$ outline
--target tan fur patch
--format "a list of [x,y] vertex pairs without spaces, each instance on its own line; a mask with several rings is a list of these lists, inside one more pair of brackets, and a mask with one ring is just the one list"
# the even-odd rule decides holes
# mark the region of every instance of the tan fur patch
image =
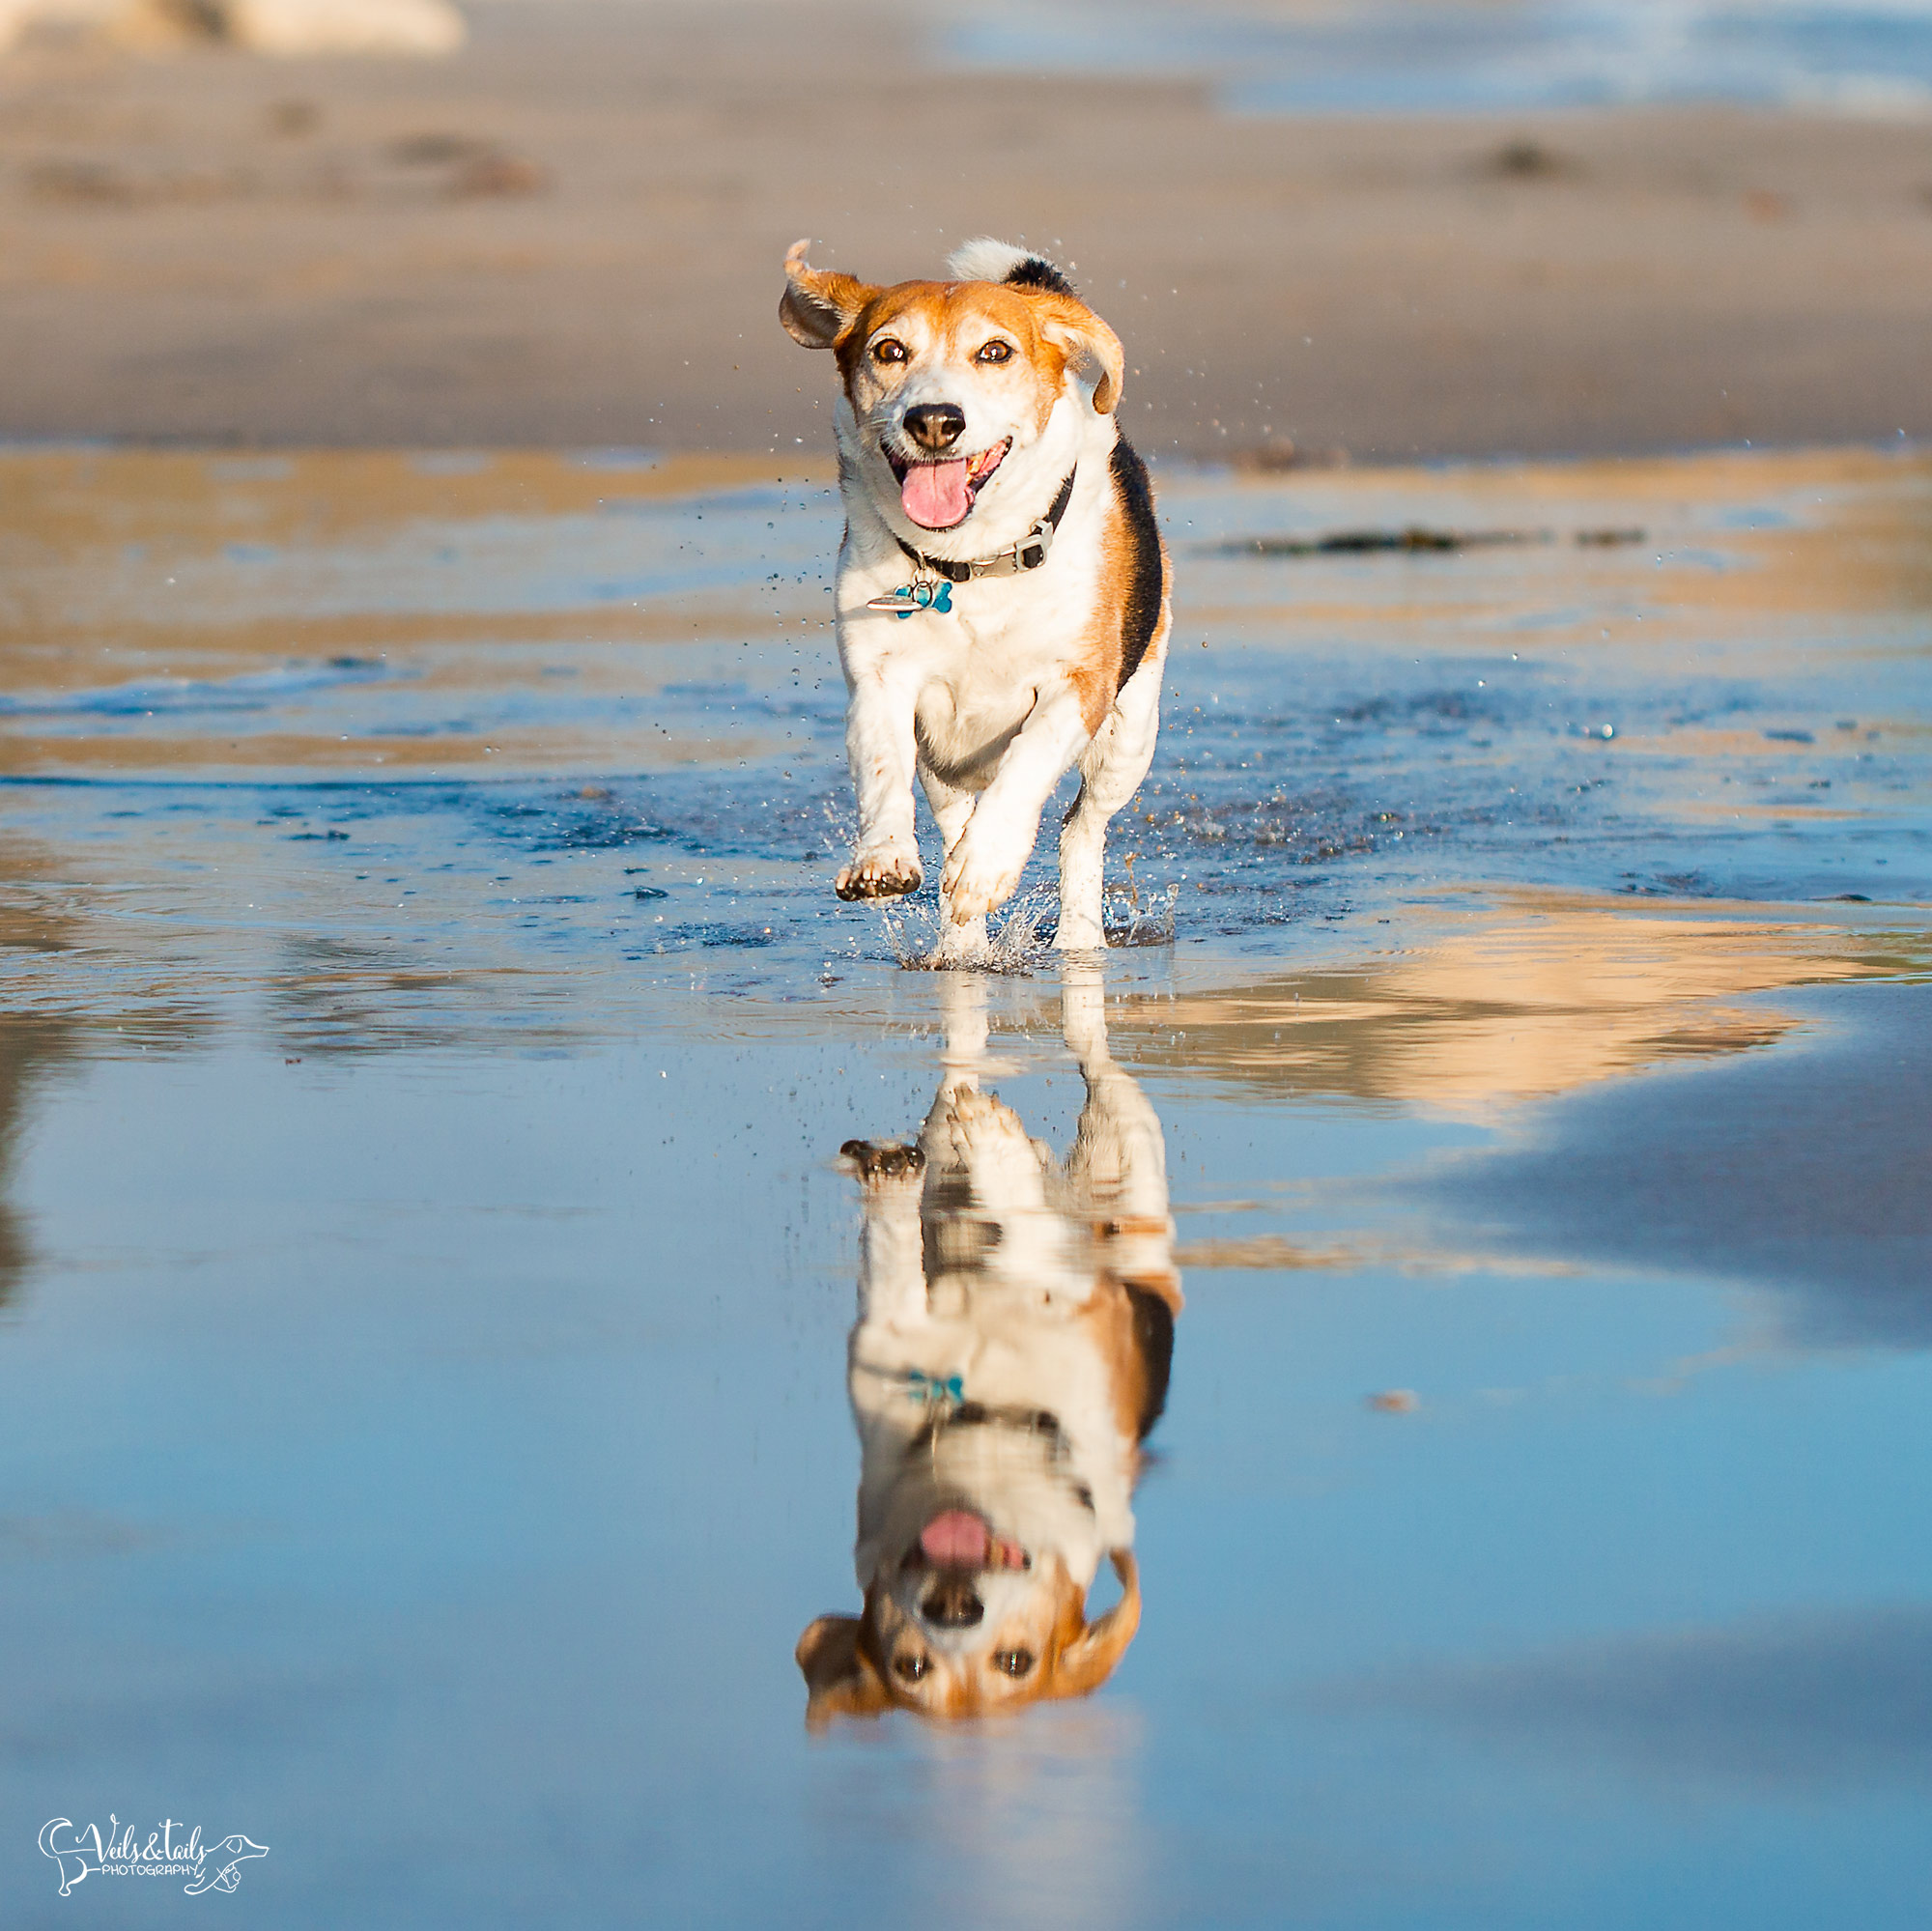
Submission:
[[993,283],[912,281],[878,290],[843,278],[839,290],[829,289],[834,277],[824,276],[824,298],[856,301],[834,344],[845,390],[855,410],[863,415],[875,400],[878,378],[864,351],[882,332],[916,319],[933,341],[957,354],[964,339],[1000,328],[1014,337],[1021,360],[1034,376],[1036,427],[1040,433],[1065,387],[1069,362],[1094,383],[1094,408],[1103,413],[1118,406],[1123,375],[1123,351],[1109,326],[1078,300],[1046,292],[1013,289]]
[[1062,390],[1066,363],[1065,352],[1042,333],[1034,301],[1014,292],[985,283],[906,282],[874,293],[837,344],[837,357],[849,400],[861,414],[871,406],[874,376],[864,351],[882,331],[918,320],[933,341],[956,354],[963,336],[978,336],[997,327],[1014,336],[1021,360],[1035,376],[1034,411],[1037,429],[1041,431]]
[[[1088,732],[1098,732],[1120,691],[1124,655],[1124,632],[1135,561],[1135,543],[1131,526],[1117,489],[1110,492],[1102,539],[1102,563],[1095,603],[1071,677]],[[1166,630],[1171,563],[1163,544],[1161,548],[1162,594],[1161,619],[1149,653],[1151,657],[1161,648]]]
[[1127,1291],[1128,1284],[1153,1293],[1177,1313],[1181,1303],[1179,1274],[1136,1278],[1131,1284],[1111,1276],[1101,1279],[1081,1317],[1105,1363],[1114,1421],[1123,1438],[1131,1443],[1137,1435],[1148,1397],[1148,1363],[1136,1337],[1133,1306]]
[[1146,1363],[1135,1338],[1132,1304],[1121,1281],[1108,1277],[1098,1282],[1080,1317],[1106,1367],[1106,1379],[1115,1425],[1125,1441],[1133,1441],[1147,1392]]

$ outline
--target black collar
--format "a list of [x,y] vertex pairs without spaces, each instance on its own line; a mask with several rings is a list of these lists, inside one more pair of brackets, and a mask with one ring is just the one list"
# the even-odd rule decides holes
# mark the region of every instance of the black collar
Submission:
[[895,535],[899,547],[923,571],[959,584],[980,578],[1020,574],[1038,568],[1046,561],[1057,529],[1070,501],[1078,467],[1066,475],[1045,516],[1036,521],[1020,540],[989,558],[956,562],[928,556]]

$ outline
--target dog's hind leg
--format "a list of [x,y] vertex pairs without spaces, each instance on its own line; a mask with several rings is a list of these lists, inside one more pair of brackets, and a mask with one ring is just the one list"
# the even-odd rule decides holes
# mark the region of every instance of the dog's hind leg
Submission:
[[1105,835],[1109,821],[1130,799],[1151,767],[1157,736],[1160,683],[1164,653],[1157,645],[1120,692],[1116,704],[1079,759],[1082,786],[1064,823],[1060,847],[1060,924],[1055,946],[1065,951],[1104,948],[1103,887]]
[[1064,950],[1091,950],[1104,948],[1103,885],[1105,829],[1111,813],[1095,805],[1092,780],[1083,772],[1082,787],[1062,828],[1059,866],[1060,913],[1055,947]]
[[1179,1276],[1173,1260],[1174,1234],[1165,1164],[1165,1138],[1158,1116],[1137,1082],[1117,1065],[1110,1054],[1105,1020],[1104,982],[1098,962],[1067,960],[1063,969],[1063,1034],[1079,1064],[1088,1097],[1065,1169],[1067,1184],[1097,1231],[1096,1245],[1108,1272],[1130,1285],[1151,1292],[1177,1313],[1181,1303]]
[[[950,858],[971,817],[978,794],[947,783],[922,762],[918,774],[942,837],[945,858]],[[968,962],[985,952],[988,942],[984,913],[960,924],[952,922],[950,896],[943,884],[948,868],[943,858],[941,867],[942,887],[940,916],[940,938],[936,957],[940,963],[952,964]]]

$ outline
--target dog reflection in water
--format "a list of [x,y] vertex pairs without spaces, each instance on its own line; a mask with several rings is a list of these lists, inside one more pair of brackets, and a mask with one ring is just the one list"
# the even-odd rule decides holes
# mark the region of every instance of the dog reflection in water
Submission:
[[[1160,1122],[1139,1087],[1109,1059],[1098,971],[1069,964],[1063,998],[1064,1032],[1088,1091],[1072,1152],[1059,1164],[1007,1105],[980,1088],[985,1034],[983,980],[949,980],[946,1073],[916,1145],[851,1141],[842,1150],[865,1191],[858,1318],[850,1343],[849,1386],[862,1450],[855,1563],[865,1601],[861,1614],[818,1617],[797,1645],[812,1722],[902,1707],[942,1719],[981,1716],[1044,1699],[1085,1695],[1109,1676],[1134,1636],[1142,1613],[1131,1504],[1145,1439],[1164,1406],[1179,1295]],[[1117,1605],[1089,1621],[1086,1597],[1105,1556],[1124,1590]]]

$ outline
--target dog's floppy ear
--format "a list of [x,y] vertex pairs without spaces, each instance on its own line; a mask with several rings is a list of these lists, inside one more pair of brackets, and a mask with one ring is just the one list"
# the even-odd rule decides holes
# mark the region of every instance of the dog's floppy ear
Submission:
[[860,1647],[861,1618],[845,1615],[824,1615],[814,1620],[801,1636],[794,1655],[809,1687],[808,1726],[818,1729],[838,1716],[875,1717],[891,1705],[891,1699],[877,1671]]
[[780,320],[786,330],[800,345],[812,349],[833,349],[880,290],[844,273],[812,270],[806,259],[810,241],[803,239],[794,243],[785,256],[786,288],[780,304]]
[[1086,1628],[1083,1634],[1060,1653],[1051,1692],[1056,1698],[1088,1694],[1109,1677],[1137,1633],[1141,1615],[1141,1597],[1136,1560],[1128,1549],[1111,1550],[1111,1563],[1125,1591],[1120,1604]]
[[1094,410],[1102,415],[1115,410],[1120,402],[1124,374],[1124,356],[1121,342],[1109,326],[1078,300],[1049,297],[1041,298],[1040,332],[1062,351],[1077,378],[1092,386]]

